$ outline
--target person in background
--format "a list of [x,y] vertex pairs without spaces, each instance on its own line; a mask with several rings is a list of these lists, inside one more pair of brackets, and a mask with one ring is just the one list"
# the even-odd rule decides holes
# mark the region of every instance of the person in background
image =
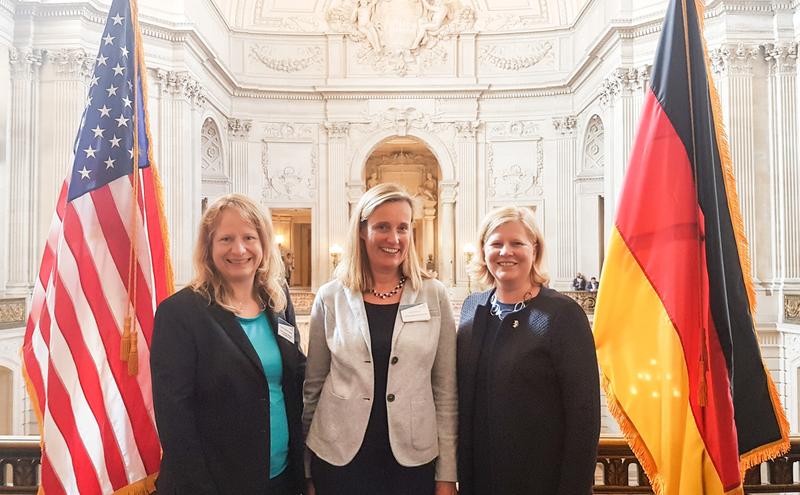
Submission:
[[161,469],[156,485],[159,495],[298,495],[303,489],[301,409],[305,359],[301,351],[295,319],[270,221],[256,204],[242,195],[227,195],[210,204],[203,214],[194,255],[195,275],[190,285],[162,302],[156,311],[150,360],[155,416],[163,450]]
[[480,226],[478,244],[480,248],[471,269],[474,278],[491,289],[470,295],[463,304],[458,333],[459,440],[458,445],[459,493],[463,495],[590,495],[592,491],[600,426],[600,394],[597,362],[592,334],[585,312],[572,299],[547,287],[548,279],[543,270],[543,238],[530,209],[518,207],[505,207],[488,213]]
[[585,278],[582,273],[579,272],[573,280],[572,285],[573,289],[577,291],[582,291],[586,289],[586,282]]
[[586,290],[590,291],[591,292],[596,292],[599,288],[599,282],[595,277],[591,277],[588,283],[587,284]]
[[455,322],[446,289],[440,281],[430,278],[420,266],[413,242],[411,197],[398,184],[382,183],[365,192],[351,216],[347,248],[332,281],[319,288],[311,313],[307,374],[304,389],[304,427],[307,432],[309,493],[321,495],[455,495],[457,411]]

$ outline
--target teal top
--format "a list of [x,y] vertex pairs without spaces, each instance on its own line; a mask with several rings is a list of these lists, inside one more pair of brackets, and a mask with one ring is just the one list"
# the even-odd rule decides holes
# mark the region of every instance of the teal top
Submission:
[[259,315],[253,318],[238,317],[239,323],[255,349],[259,357],[268,382],[270,403],[270,479],[274,478],[283,472],[288,466],[288,449],[289,435],[286,409],[282,387],[282,360],[276,337],[263,310]]

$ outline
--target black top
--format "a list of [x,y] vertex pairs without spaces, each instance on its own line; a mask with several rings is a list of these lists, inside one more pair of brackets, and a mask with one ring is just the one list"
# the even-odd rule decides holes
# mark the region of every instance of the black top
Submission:
[[399,304],[376,304],[364,302],[370,334],[374,377],[374,399],[362,447],[373,450],[390,450],[387,409],[386,403],[388,371],[390,363],[393,331]]
[[507,316],[501,321],[490,313],[490,292],[472,295],[464,302],[458,334],[459,437],[458,450],[460,493],[464,495],[590,495],[592,491],[600,423],[599,378],[593,339],[587,318],[581,307],[568,297],[549,288],[542,288],[539,294],[524,308]]

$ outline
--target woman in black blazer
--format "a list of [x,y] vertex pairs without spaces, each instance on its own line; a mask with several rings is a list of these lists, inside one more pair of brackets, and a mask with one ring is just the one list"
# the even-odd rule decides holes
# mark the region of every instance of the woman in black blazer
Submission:
[[460,495],[591,495],[600,425],[598,371],[593,339],[587,318],[578,304],[546,286],[548,280],[542,270],[543,238],[529,209],[517,207],[505,207],[489,213],[482,223],[479,233],[480,250],[472,270],[475,277],[493,289],[468,296],[463,305],[457,340],[459,415],[458,469]]
[[151,353],[152,384],[156,420],[163,449],[161,469],[156,485],[160,495],[238,494],[295,495],[301,493],[303,482],[303,454],[301,416],[305,359],[299,347],[299,336],[270,222],[257,205],[242,195],[229,195],[219,199],[204,212],[194,256],[195,277],[191,285],[162,302],[157,309]]

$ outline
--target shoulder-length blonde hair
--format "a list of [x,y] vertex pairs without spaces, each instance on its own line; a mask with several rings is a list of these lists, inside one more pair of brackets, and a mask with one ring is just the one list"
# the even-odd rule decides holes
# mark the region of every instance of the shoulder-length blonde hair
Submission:
[[283,311],[287,305],[287,298],[284,291],[284,268],[278,248],[275,244],[271,222],[262,209],[248,197],[238,194],[230,194],[219,198],[206,208],[201,220],[200,227],[193,256],[195,275],[191,283],[192,288],[207,299],[209,303],[215,302],[224,308],[235,313],[237,309],[232,305],[230,289],[214,265],[211,246],[223,212],[229,209],[235,211],[256,230],[262,248],[263,256],[255,274],[254,287],[255,295],[261,304],[269,307],[276,312]]
[[[392,183],[382,183],[369,189],[360,199],[350,218],[346,247],[341,261],[333,274],[346,287],[355,292],[363,292],[374,286],[374,281],[364,241],[361,237],[362,229],[366,228],[368,219],[376,208],[386,203],[399,201],[406,202],[413,209],[412,199],[402,186]],[[429,278],[428,274],[421,268],[416,252],[413,235],[410,229],[407,255],[401,266],[402,272],[413,289],[420,288],[422,278]]]
[[477,282],[485,286],[494,286],[496,281],[486,265],[484,247],[488,237],[500,226],[506,223],[515,221],[520,223],[526,232],[534,250],[534,255],[530,276],[531,283],[548,286],[550,280],[544,269],[544,261],[545,249],[543,236],[535,220],[533,212],[529,208],[514,206],[507,206],[493,210],[486,214],[479,228],[479,238],[477,255],[469,268],[470,273]]

